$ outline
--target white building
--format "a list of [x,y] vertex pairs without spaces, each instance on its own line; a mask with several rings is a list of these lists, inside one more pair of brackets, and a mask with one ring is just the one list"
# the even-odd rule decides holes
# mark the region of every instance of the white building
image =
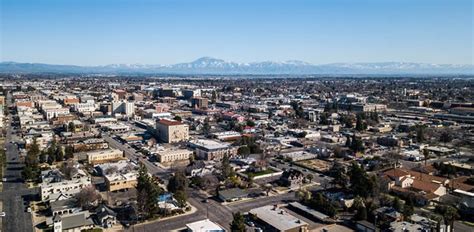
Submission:
[[52,200],[56,199],[59,195],[69,196],[73,196],[81,191],[85,186],[91,185],[91,181],[89,176],[84,173],[84,174],[71,179],[72,180],[63,180],[59,182],[41,183],[40,188],[41,200],[44,201]]
[[94,102],[92,101],[93,102],[80,103],[74,104],[73,107],[74,111],[82,113],[87,112],[91,112],[95,111],[96,108]]
[[215,223],[209,220],[210,219],[204,219],[206,220],[197,221],[192,223],[186,224],[187,231],[192,232],[224,232],[225,230],[221,227]]
[[135,106],[133,102],[119,101],[115,101],[113,102],[112,103],[112,113],[115,114],[123,114],[129,117],[133,116],[135,110]]
[[189,158],[193,153],[192,151],[185,149],[165,149],[167,150],[157,151],[156,155],[160,163],[168,163],[178,161],[184,161],[189,160]]
[[70,112],[68,108],[47,108],[49,109],[44,109],[44,116],[45,116],[47,120],[49,120],[53,118],[57,117],[61,115],[68,115]]

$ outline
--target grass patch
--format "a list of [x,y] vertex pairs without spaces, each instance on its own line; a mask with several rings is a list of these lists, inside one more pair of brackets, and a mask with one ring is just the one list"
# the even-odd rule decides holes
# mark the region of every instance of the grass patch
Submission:
[[268,174],[275,173],[275,171],[271,169],[265,169],[267,170],[263,170],[258,172],[245,172],[246,175],[249,176],[247,175],[259,176]]

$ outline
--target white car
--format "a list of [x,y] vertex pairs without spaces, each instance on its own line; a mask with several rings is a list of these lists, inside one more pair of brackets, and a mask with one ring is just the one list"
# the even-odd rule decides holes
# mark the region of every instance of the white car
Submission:
[[0,217],[5,217],[6,216],[5,212],[0,212]]

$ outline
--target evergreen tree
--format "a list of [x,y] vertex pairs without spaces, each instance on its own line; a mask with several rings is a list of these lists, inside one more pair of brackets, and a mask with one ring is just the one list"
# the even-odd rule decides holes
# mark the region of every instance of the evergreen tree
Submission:
[[36,139],[34,139],[33,142],[29,148],[27,152],[27,154],[25,158],[25,167],[22,173],[23,178],[27,180],[34,180],[38,177],[39,173],[39,167],[38,165],[39,159],[38,157],[40,152],[39,150],[39,146]]
[[349,172],[350,181],[351,185],[351,189],[355,195],[357,195],[365,198],[369,196],[370,196],[373,186],[372,180],[370,179],[364,169],[361,168],[357,163],[353,163]]
[[71,159],[74,157],[74,148],[72,146],[68,145],[67,147],[66,145],[65,152],[65,158],[66,160]]
[[393,200],[392,205],[393,208],[399,212],[401,212],[403,208],[403,206],[399,198],[397,197],[396,196]]
[[405,218],[406,219],[410,219],[414,212],[414,205],[411,197],[409,197],[406,202],[403,208],[403,214]]
[[157,182],[149,176],[146,167],[142,164],[140,164],[137,180],[137,184],[136,188],[137,192],[137,202],[138,210],[139,214],[144,216],[145,218],[149,218],[158,213],[159,208],[157,203],[159,196],[162,192]]
[[169,180],[167,187],[168,191],[172,193],[175,193],[179,191],[186,191],[187,184],[187,179],[183,171],[178,171],[174,173],[174,174]]
[[362,220],[366,220],[367,218],[367,210],[365,206],[362,206],[358,208],[356,214],[354,216],[354,220],[358,221]]
[[227,154],[223,156],[221,168],[222,178],[225,179],[226,179],[230,177],[233,177],[235,174],[230,165],[230,162],[229,157]]
[[358,131],[362,131],[367,129],[367,125],[364,120],[363,114],[361,113],[359,114],[357,114],[356,119],[356,125],[355,129]]
[[232,232],[245,232],[246,230],[245,225],[245,221],[243,215],[239,212],[233,214],[233,220],[230,225],[231,229]]

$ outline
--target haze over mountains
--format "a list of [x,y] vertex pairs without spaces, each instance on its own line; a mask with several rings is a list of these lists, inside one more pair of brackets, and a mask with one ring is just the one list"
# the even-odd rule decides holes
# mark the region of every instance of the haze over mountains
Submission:
[[245,75],[277,75],[284,74],[293,75],[314,74],[341,75],[352,74],[356,75],[367,74],[374,75],[378,74],[387,75],[419,74],[436,75],[452,74],[455,75],[474,75],[474,65],[435,64],[419,63],[395,62],[357,63],[337,63],[318,65],[296,60],[292,60],[281,62],[276,62],[268,61],[262,62],[242,63],[230,62],[219,59],[208,57],[203,57],[188,63],[181,63],[170,65],[125,64],[113,64],[101,66],[87,66],[61,65],[34,63],[0,62],[0,73],[83,73],[88,74],[93,73],[116,74],[191,74],[236,75],[240,74]]

